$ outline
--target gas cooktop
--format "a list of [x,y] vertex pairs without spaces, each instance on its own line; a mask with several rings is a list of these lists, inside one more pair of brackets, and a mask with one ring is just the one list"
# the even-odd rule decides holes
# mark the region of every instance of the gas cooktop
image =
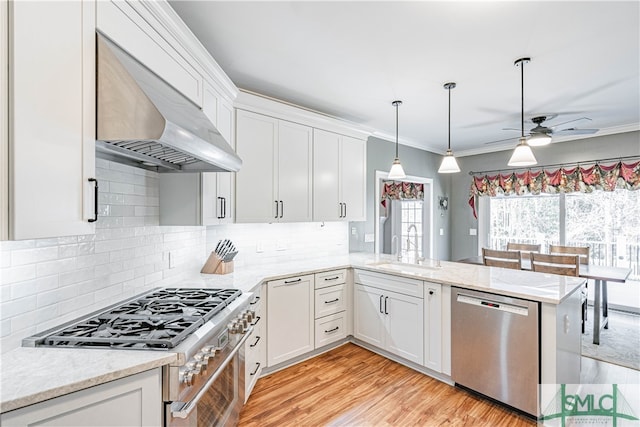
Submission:
[[188,336],[211,319],[239,296],[243,293],[236,289],[212,289],[162,288],[140,295],[78,320],[42,333],[36,339],[34,344],[38,346],[117,348],[151,350],[166,350],[174,348]]

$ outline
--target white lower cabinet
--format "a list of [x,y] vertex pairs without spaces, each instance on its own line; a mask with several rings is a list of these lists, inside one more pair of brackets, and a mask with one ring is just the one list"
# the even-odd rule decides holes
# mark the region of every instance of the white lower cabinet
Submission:
[[315,274],[315,349],[343,339],[350,335],[350,327],[349,316],[351,312],[350,308],[350,286],[347,280],[347,269],[341,269]]
[[266,353],[265,349],[266,335],[266,319],[264,315],[264,299],[261,297],[266,294],[263,289],[264,285],[253,292],[253,296],[250,305],[249,309],[255,312],[255,319],[252,332],[245,344],[245,402],[247,401],[262,371],[266,364]]
[[424,353],[424,365],[428,368],[438,372],[442,372],[442,356],[443,352],[442,339],[442,285],[438,283],[425,282],[424,310],[425,324]]
[[313,350],[315,345],[314,334],[314,275],[305,275],[267,282],[267,366],[271,367]]
[[341,312],[335,314],[326,316],[315,320],[315,347],[318,348],[346,338],[347,334],[347,323],[346,312]]
[[[355,271],[356,282],[354,290],[354,337],[382,349],[416,363],[423,364],[424,342],[424,304],[422,296],[423,285],[420,281],[376,273]],[[400,293],[394,290],[403,290],[409,294]],[[372,282],[378,287],[369,286]]]
[[90,425],[119,426],[160,426],[163,422],[163,412],[161,368],[151,370],[65,395],[20,409],[4,413],[0,417],[0,425],[5,426],[75,426],[82,427]]

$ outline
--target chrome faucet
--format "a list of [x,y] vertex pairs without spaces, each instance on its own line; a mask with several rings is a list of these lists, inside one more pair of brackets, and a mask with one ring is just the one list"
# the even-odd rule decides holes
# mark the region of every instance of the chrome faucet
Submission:
[[415,224],[412,224],[408,227],[407,232],[407,247],[409,250],[411,244],[410,239],[410,235],[412,228],[415,233],[414,238],[414,244],[415,262],[417,265],[420,261],[424,261],[424,257],[419,257],[418,236],[417,228]]
[[[398,236],[393,234],[391,243],[392,249],[392,254],[395,247],[397,259],[399,261],[403,260],[402,259],[402,253],[400,245],[400,240]],[[394,244],[394,239],[396,243]]]

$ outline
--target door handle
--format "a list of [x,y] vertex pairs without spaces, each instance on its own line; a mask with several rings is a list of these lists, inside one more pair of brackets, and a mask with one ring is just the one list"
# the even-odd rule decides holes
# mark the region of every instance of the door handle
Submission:
[[88,219],[88,222],[92,223],[97,221],[98,217],[98,197],[99,193],[98,180],[94,178],[88,178],[88,182],[93,182],[95,186],[94,189],[94,218],[92,218]]
[[342,207],[343,203],[342,204],[340,201],[339,206],[340,211],[339,218],[342,218],[343,206]]
[[339,330],[339,327],[337,326],[331,329],[323,331],[326,333],[336,332],[335,331]]
[[343,218],[346,218],[347,216],[347,204],[345,203],[343,203],[344,207],[344,213]]
[[336,298],[336,299],[328,301],[323,302],[326,304],[329,304],[334,303],[339,301],[339,298]]
[[302,279],[300,278],[296,278],[298,279],[288,281],[284,281],[284,284],[291,284],[301,282]]
[[275,218],[277,219],[278,217],[279,207],[277,199],[275,202],[276,207],[276,211]]
[[260,340],[262,338],[259,336],[257,336],[255,342],[252,344],[250,344],[250,348],[251,346],[252,348],[256,346]]
[[388,297],[385,297],[384,304],[384,314],[388,315],[389,314],[387,310],[387,305]]
[[379,302],[379,312],[382,314],[384,314],[382,307],[382,305],[383,295],[380,295]]
[[223,217],[222,213],[223,209],[223,204],[222,197],[217,197],[217,199],[219,203],[219,212],[217,215],[217,219],[222,219]]
[[251,373],[250,372],[250,376],[255,376],[258,371],[260,367],[260,362],[256,362],[256,366],[255,370]]
[[223,202],[223,213],[222,218],[226,218],[226,198],[224,197],[222,198]]
[[283,218],[283,211],[284,213],[283,205],[283,201],[280,201],[280,217],[278,218]]

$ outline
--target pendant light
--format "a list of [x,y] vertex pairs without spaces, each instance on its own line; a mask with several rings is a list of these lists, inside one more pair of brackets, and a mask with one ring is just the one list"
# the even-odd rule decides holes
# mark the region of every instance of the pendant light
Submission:
[[461,171],[451,149],[451,144],[450,139],[451,133],[450,129],[451,119],[451,89],[456,88],[456,83],[452,82],[444,83],[444,88],[448,90],[449,103],[448,118],[448,149],[443,159],[440,167],[437,173],[456,173]]
[[392,180],[405,178],[406,176],[399,159],[398,152],[399,147],[398,136],[398,108],[402,103],[402,101],[397,100],[392,102],[392,104],[396,109],[396,150],[395,157],[388,175],[388,179],[392,179]]
[[517,145],[508,163],[509,166],[521,167],[535,165],[537,161],[530,147],[527,143],[527,140],[524,134],[524,64],[530,62],[530,58],[521,58],[515,61],[514,66],[521,66],[521,136]]

